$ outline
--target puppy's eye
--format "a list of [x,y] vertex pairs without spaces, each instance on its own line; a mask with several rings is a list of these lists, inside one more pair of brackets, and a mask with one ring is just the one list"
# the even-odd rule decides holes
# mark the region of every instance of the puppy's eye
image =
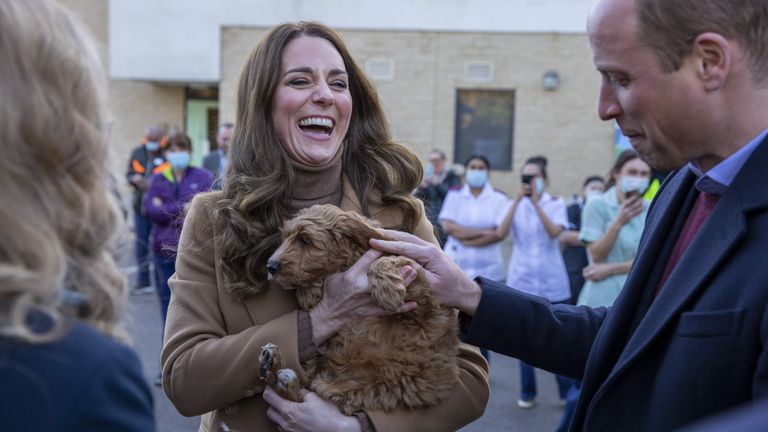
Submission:
[[311,245],[312,243],[310,239],[308,237],[304,236],[300,236],[299,239],[300,242],[305,245]]

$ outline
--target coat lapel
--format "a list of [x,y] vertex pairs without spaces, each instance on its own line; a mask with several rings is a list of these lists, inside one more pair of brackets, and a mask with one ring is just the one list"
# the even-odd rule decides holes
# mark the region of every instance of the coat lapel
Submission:
[[[768,161],[768,142],[764,142],[754,152],[735,179],[689,246],[630,338],[616,365],[606,381],[606,385],[625,370],[679,316],[690,300],[706,287],[707,280],[718,271],[720,266],[725,262],[747,232],[747,220],[749,211],[768,206],[768,181],[763,173],[764,167]],[[630,282],[642,287],[647,292],[655,290],[659,278],[647,278],[645,283],[640,282],[644,274],[633,270],[635,278]],[[668,255],[659,260],[659,267],[664,268]],[[649,248],[649,251],[660,251],[660,248]],[[652,261],[654,256],[643,257]]]
[[363,214],[362,206],[346,174],[342,174],[342,199],[340,204],[340,208],[345,211],[353,211],[358,213]]
[[[649,210],[644,231],[635,260],[624,287],[611,309],[592,350],[585,373],[582,389],[585,400],[592,400],[594,395],[599,397],[598,391],[604,384],[613,370],[619,355],[624,349],[638,309],[645,310],[641,307],[648,281],[659,281],[661,272],[658,268],[657,262],[662,261],[666,262],[665,253],[665,244],[668,238],[675,231],[679,213],[683,212],[689,198],[687,196],[696,176],[687,167],[675,173],[671,174],[657,195]],[[581,417],[584,413],[579,411],[576,416]]]

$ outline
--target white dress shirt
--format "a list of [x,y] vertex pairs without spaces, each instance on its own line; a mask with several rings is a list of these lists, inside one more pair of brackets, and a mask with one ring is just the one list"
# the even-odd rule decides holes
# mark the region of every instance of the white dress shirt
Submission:
[[[546,298],[552,302],[567,301],[570,297],[569,279],[561,253],[558,237],[551,238],[529,198],[525,197],[518,204],[510,228],[510,233],[513,237],[513,245],[507,275],[507,285],[517,290]],[[538,204],[554,225],[568,227],[566,206],[563,199],[553,197],[544,191]]]
[[[495,190],[487,181],[477,198],[470,191],[469,185],[465,185],[459,189],[452,189],[447,193],[437,221],[450,221],[467,228],[490,229],[500,225],[508,211],[511,202],[504,193]],[[497,281],[504,280],[503,259],[501,245],[501,241],[484,246],[468,246],[450,235],[443,249],[471,279],[480,276]]]

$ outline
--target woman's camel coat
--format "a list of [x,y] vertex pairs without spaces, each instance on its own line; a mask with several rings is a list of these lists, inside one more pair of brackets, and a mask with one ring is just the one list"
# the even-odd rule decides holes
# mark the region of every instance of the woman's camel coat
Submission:
[[[266,417],[267,406],[261,396],[264,388],[259,384],[258,357],[262,345],[271,342],[279,345],[287,366],[298,372],[303,382],[307,382],[306,373],[300,364],[298,350],[297,305],[293,292],[273,284],[265,291],[241,301],[226,291],[221,269],[216,265],[220,253],[214,246],[213,238],[216,234],[211,224],[214,205],[219,192],[197,196],[192,202],[181,236],[175,274],[170,281],[172,294],[165,331],[164,345],[161,356],[164,390],[179,412],[187,416],[203,415],[200,431],[221,431],[223,424],[236,431],[275,431],[276,427]],[[390,412],[367,412],[377,432],[436,431],[454,431],[483,415],[489,395],[487,364],[474,346],[462,344],[459,357],[460,377],[455,389],[439,406],[417,410],[398,410]],[[349,182],[344,177],[341,209],[363,212]],[[383,208],[371,210],[373,219],[379,220],[385,227],[398,225],[399,213],[392,209]],[[422,215],[414,234],[436,244],[431,225],[424,216],[422,208]]]

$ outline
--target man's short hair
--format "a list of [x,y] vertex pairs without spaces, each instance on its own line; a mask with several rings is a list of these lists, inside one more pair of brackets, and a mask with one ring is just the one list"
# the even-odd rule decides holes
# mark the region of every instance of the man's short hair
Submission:
[[438,154],[439,156],[442,160],[446,160],[446,156],[444,152],[441,150],[435,148],[430,151],[430,154]]
[[156,125],[151,125],[146,127],[145,132],[145,136],[148,136],[153,135],[159,137],[163,136],[164,134],[164,128],[160,125],[154,124]]
[[662,68],[667,72],[677,71],[682,65],[683,60],[691,51],[691,45],[697,36],[706,32],[713,32],[740,43],[746,52],[751,64],[751,71],[756,82],[764,82],[768,81],[768,1],[764,0],[636,0],[636,9],[639,25],[640,38],[656,51]]
[[230,130],[234,128],[234,124],[231,122],[224,122],[220,124],[218,131],[218,133],[220,133],[226,130]]

